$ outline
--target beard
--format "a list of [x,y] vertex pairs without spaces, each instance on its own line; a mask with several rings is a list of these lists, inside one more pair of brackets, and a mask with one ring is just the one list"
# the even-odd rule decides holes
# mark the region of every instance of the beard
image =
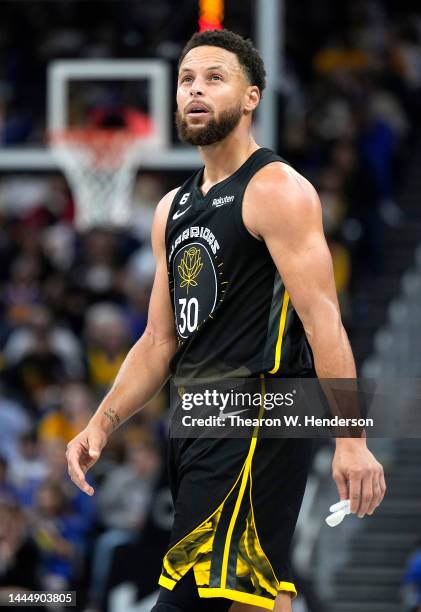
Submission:
[[197,146],[205,146],[212,145],[223,140],[236,128],[239,123],[243,113],[240,104],[227,110],[222,111],[217,119],[212,117],[204,127],[193,127],[189,126],[187,119],[181,115],[180,111],[176,111],[176,124],[179,138],[182,142]]

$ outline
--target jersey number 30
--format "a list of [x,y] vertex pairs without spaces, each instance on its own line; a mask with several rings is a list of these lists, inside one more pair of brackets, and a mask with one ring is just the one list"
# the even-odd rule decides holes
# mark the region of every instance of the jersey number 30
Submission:
[[186,330],[189,332],[193,332],[197,328],[198,322],[199,307],[198,300],[195,298],[185,299],[187,298],[179,298],[180,312],[180,318],[179,331],[182,335]]

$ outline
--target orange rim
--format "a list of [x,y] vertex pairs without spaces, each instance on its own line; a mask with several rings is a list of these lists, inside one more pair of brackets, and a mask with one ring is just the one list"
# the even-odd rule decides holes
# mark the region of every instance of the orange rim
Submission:
[[89,150],[91,156],[91,160],[95,165],[105,167],[111,167],[120,164],[125,154],[132,144],[142,140],[142,136],[130,130],[124,129],[73,128],[50,134],[49,140],[51,145],[59,149],[71,151],[73,148]]

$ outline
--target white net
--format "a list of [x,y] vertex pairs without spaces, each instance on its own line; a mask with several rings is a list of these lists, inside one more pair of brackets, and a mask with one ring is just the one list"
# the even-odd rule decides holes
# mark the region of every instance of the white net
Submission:
[[136,164],[139,160],[140,155],[147,147],[148,140],[127,130],[116,129],[112,130],[102,129],[76,129],[52,135],[51,146],[58,163],[66,175],[75,199],[76,209],[75,224],[80,231],[99,226],[123,227],[129,225],[131,216],[132,191],[136,170]]

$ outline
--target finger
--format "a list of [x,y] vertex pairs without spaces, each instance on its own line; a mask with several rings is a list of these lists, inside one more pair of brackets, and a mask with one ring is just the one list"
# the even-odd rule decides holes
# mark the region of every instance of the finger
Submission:
[[342,501],[348,499],[348,486],[347,481],[343,473],[341,472],[336,472],[333,476],[334,479],[336,484],[340,500]]
[[79,462],[84,474],[96,463],[97,459],[93,458],[91,458],[88,452],[84,452],[82,456],[81,457]]
[[349,488],[350,492],[349,496],[351,513],[357,513],[360,505],[361,495],[361,477],[357,476],[353,476],[349,483]]
[[381,499],[382,494],[381,491],[380,480],[378,476],[377,476],[373,478],[373,497],[368,509],[367,514],[372,515],[374,511],[379,504]]
[[98,460],[101,454],[102,450],[104,446],[104,441],[100,436],[96,435],[90,435],[87,441],[88,446],[87,448],[89,456],[92,460],[92,465]]
[[382,502],[386,492],[387,488],[385,479],[384,474],[383,468],[382,467],[380,478],[381,497],[380,498],[379,504]]
[[384,497],[386,489],[386,484],[385,484],[383,468],[381,465],[374,480],[378,485],[374,493],[376,508],[380,505]]
[[71,479],[74,483],[77,486],[83,491],[89,495],[93,495],[94,491],[92,487],[86,482],[85,476],[80,465],[80,460],[81,450],[70,450],[68,453],[68,472]]
[[374,475],[370,474],[363,478],[362,484],[361,491],[360,505],[358,510],[358,514],[359,518],[363,518],[367,513],[371,503],[373,499],[373,476]]
[[69,467],[68,472],[71,479],[74,484],[80,489],[84,492],[89,495],[93,495],[93,489],[89,486],[87,482],[83,476],[83,471],[81,471],[72,467]]
[[68,471],[69,475],[73,483],[80,489],[87,494],[92,495],[94,490],[89,485],[84,477],[83,471],[79,468],[73,465],[70,465]]

